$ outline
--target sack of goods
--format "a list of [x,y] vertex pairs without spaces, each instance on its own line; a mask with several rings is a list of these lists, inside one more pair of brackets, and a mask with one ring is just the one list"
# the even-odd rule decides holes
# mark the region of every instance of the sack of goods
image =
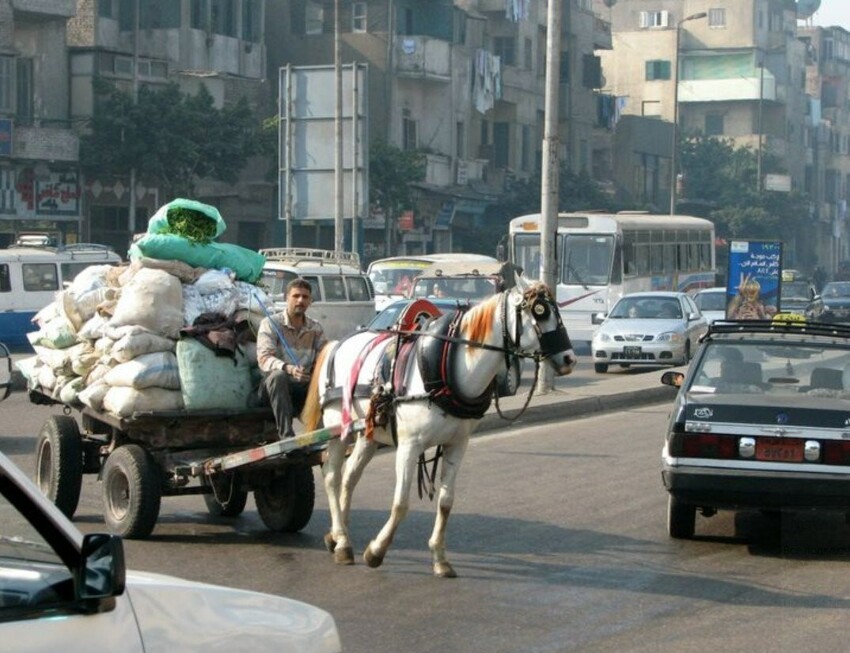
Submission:
[[260,253],[216,240],[227,228],[217,208],[189,199],[176,199],[160,208],[149,221],[147,233],[131,247],[129,264],[89,266],[32,319],[36,330],[27,335],[36,355],[16,362],[30,387],[60,402],[79,407],[83,405],[126,418],[138,412],[247,409],[257,390],[256,332],[270,299],[258,285],[265,259]]

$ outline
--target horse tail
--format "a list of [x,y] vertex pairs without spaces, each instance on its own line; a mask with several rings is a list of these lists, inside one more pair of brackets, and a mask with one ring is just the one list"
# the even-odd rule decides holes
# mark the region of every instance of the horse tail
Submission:
[[322,412],[319,397],[319,378],[326,359],[332,348],[332,343],[328,343],[322,348],[317,357],[313,370],[304,407],[301,412],[300,416],[300,420],[305,426],[306,431],[309,432],[317,429],[322,416]]

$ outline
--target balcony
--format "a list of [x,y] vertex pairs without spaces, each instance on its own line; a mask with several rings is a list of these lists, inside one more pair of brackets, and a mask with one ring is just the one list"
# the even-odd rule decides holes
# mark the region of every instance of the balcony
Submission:
[[68,128],[56,127],[30,126],[22,127],[16,125],[14,129],[13,142],[13,154],[16,158],[23,159],[78,162],[79,158],[79,137],[74,131]]
[[611,23],[594,15],[593,34],[593,47],[597,50],[612,50],[613,46],[611,26]]
[[777,87],[775,77],[766,73],[763,80],[758,76],[750,78],[698,80],[679,80],[678,99],[680,103],[697,102],[756,101],[760,100],[773,101],[777,100]]
[[16,12],[18,12],[41,16],[51,16],[63,18],[68,18],[76,15],[76,0],[12,0],[12,9]]
[[447,41],[432,38],[425,36],[400,36],[397,41],[395,52],[395,66],[397,75],[401,77],[427,80],[441,82],[451,82],[450,58],[451,46]]

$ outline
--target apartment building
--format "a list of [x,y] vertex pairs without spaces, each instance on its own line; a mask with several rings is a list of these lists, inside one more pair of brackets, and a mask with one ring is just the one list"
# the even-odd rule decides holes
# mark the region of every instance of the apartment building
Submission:
[[48,233],[58,242],[79,242],[83,221],[78,160],[79,139],[71,124],[67,99],[69,92],[68,68],[69,57],[66,45],[66,23],[76,12],[75,0],[43,0],[37,3],[20,0],[0,0],[0,248],[10,244],[20,233],[36,231]]
[[[402,149],[426,151],[427,178],[417,186],[414,212],[391,224],[381,212],[363,218],[366,257],[439,251],[480,251],[494,235],[487,230],[487,208],[498,202],[514,179],[531,176],[539,164],[543,131],[547,0],[371,0],[341,3],[339,39],[342,63],[368,63],[368,131],[371,140],[381,139]],[[596,123],[595,89],[601,84],[596,49],[611,47],[609,25],[594,16],[590,0],[563,1],[561,87],[561,156],[576,170],[593,168],[593,130]],[[267,39],[271,69],[281,65],[305,66],[334,63],[335,29],[334,1],[326,0],[289,1],[268,4]],[[298,230],[293,234],[299,245],[327,246],[333,236],[331,219],[313,231]]]
[[[268,116],[275,112],[266,76],[266,55],[264,43],[265,0],[77,0],[66,4],[76,5],[67,26],[68,42],[64,72],[64,102],[72,122],[82,131],[94,109],[93,81],[98,78],[108,80],[129,94],[142,85],[160,86],[174,81],[186,93],[195,93],[203,84],[219,108],[246,95],[257,108],[268,106]],[[148,217],[162,204],[172,199],[138,178],[132,186],[129,177],[86,178],[83,193],[87,239],[114,246],[119,253],[125,251],[133,233],[145,230]],[[274,242],[275,182],[267,179],[265,167],[248,167],[237,184],[220,183],[213,180],[200,180],[194,198],[217,206],[229,225],[221,240],[256,248]]]

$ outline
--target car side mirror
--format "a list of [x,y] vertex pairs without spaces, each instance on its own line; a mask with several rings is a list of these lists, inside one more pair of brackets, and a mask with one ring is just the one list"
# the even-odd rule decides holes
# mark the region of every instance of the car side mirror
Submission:
[[701,313],[697,311],[698,312],[693,312],[688,315],[688,321],[694,321],[699,319],[703,316],[702,315]]
[[87,600],[100,600],[120,595],[124,592],[126,584],[126,572],[125,559],[122,540],[119,536],[100,533],[91,533],[84,535],[77,575],[77,591],[80,599]]
[[601,313],[593,313],[591,317],[591,322],[595,325],[599,325],[603,323],[607,316],[607,313],[599,312]]
[[678,388],[681,387],[684,380],[684,374],[680,372],[674,371],[668,371],[663,373],[661,377],[661,382],[662,384]]

